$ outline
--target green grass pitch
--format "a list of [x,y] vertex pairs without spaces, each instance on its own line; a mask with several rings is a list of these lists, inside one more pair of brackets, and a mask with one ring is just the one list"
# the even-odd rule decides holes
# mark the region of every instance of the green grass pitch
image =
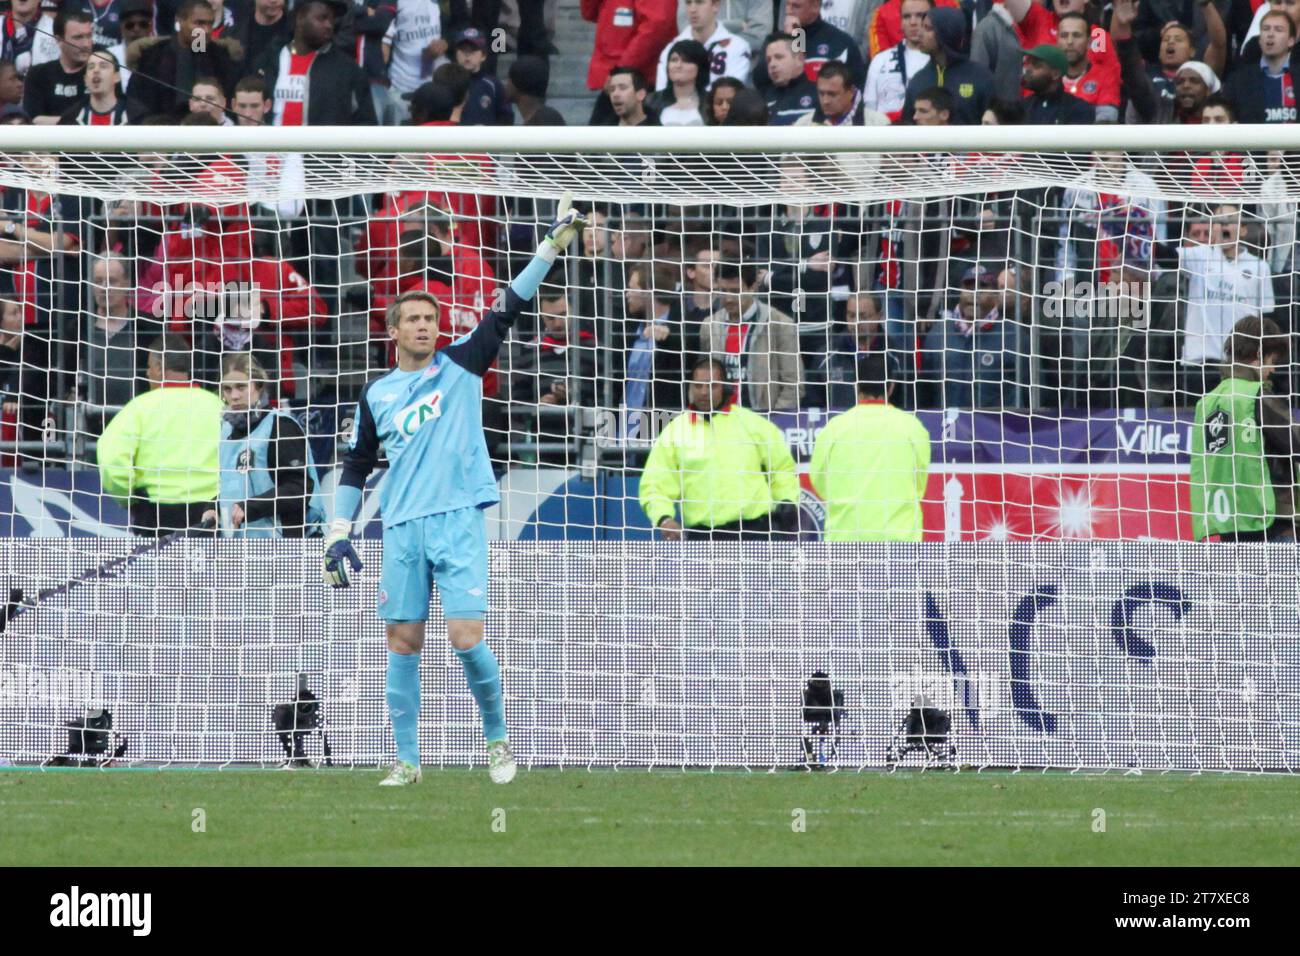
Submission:
[[[1052,773],[720,773],[653,771],[521,771],[513,785],[496,787],[481,770],[427,770],[422,784],[406,789],[378,788],[379,772],[359,771],[12,770],[0,772],[0,865],[208,865],[705,864],[1209,865],[1294,864],[1294,849],[1300,842],[1300,779],[1212,775],[1089,776]],[[207,832],[193,832],[197,809],[202,809]],[[1096,809],[1104,811],[1105,832],[1095,832]]]

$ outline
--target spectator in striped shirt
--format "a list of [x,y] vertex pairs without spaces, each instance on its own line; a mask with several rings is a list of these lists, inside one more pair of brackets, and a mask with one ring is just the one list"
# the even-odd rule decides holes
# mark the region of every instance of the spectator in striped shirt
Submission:
[[54,17],[42,10],[41,0],[11,0],[7,13],[0,17],[0,61],[12,63],[19,76],[23,76],[34,66],[56,59],[59,55],[59,46],[54,27]]
[[335,26],[350,8],[343,0],[303,0],[294,9],[294,33],[291,42],[269,48],[258,65],[249,71],[262,77],[272,103],[271,121],[276,126],[333,125],[376,125],[374,102],[367,76],[347,52],[334,45]]
[[119,95],[120,67],[115,57],[102,46],[95,50],[87,64],[85,72],[86,95],[63,113],[59,121],[60,125],[114,126],[126,125],[136,118],[130,114],[125,98]]
[[[884,49],[871,59],[864,91],[865,107],[887,114],[891,122],[897,122],[902,115],[908,81],[929,63],[929,56],[920,46],[926,16],[933,5],[931,0],[904,0],[900,7],[903,38],[895,45]],[[1017,54],[1017,85],[1019,77],[1019,59]]]

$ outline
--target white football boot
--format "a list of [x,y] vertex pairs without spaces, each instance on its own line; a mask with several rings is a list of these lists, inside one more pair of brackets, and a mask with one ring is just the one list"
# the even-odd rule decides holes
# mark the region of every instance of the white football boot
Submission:
[[384,779],[380,782],[379,786],[405,786],[419,783],[421,779],[421,768],[398,760]]
[[514,779],[517,769],[515,759],[508,742],[503,740],[494,742],[488,745],[489,769],[491,780],[498,784],[508,784]]

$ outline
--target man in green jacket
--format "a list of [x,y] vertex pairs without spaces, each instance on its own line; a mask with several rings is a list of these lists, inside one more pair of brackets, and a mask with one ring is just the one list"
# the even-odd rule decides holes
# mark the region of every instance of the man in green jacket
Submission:
[[705,357],[694,365],[689,391],[690,408],[667,425],[654,444],[640,482],[640,503],[651,523],[665,539],[755,540],[797,533],[799,487],[793,457],[781,431],[767,419],[730,401],[731,390],[722,361]]
[[1200,541],[1216,534],[1220,541],[1250,542],[1294,539],[1296,535],[1295,490],[1297,463],[1300,459],[1300,427],[1294,422],[1286,400],[1270,395],[1269,380],[1276,368],[1288,362],[1289,342],[1272,319],[1248,316],[1235,323],[1228,341],[1224,376],[1217,387],[1197,403],[1191,443],[1191,505],[1194,537]]
[[828,541],[921,541],[923,528],[921,504],[931,457],[930,434],[914,415],[890,405],[885,360],[881,353],[870,353],[857,362],[858,405],[833,417],[817,435],[810,466],[810,480],[827,507],[824,539]]
[[129,507],[132,530],[135,534],[152,537],[198,526],[205,511],[212,507],[219,490],[219,445],[223,406],[220,397],[192,382],[192,348],[182,336],[168,335],[156,339],[149,348],[148,374],[151,390],[136,397],[112,418],[99,439],[97,453],[103,492],[125,503]]

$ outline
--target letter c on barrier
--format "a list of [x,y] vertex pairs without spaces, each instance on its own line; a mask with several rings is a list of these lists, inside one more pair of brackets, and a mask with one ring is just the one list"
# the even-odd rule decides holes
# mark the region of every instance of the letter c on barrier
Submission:
[[1010,649],[1009,654],[1012,702],[1017,715],[1027,726],[1042,734],[1054,734],[1056,727],[1055,715],[1043,710],[1034,692],[1031,679],[1032,652],[1031,648],[1032,626],[1038,613],[1058,602],[1056,584],[1037,587],[1034,593],[1022,599],[1013,613],[1009,636]]
[[1191,602],[1185,598],[1181,590],[1173,584],[1149,582],[1129,587],[1121,599],[1117,599],[1112,609],[1111,622],[1112,637],[1118,647],[1128,656],[1135,658],[1142,663],[1148,663],[1157,655],[1153,644],[1138,637],[1132,625],[1132,619],[1138,609],[1149,604],[1165,608],[1173,615],[1175,622],[1191,611]]

